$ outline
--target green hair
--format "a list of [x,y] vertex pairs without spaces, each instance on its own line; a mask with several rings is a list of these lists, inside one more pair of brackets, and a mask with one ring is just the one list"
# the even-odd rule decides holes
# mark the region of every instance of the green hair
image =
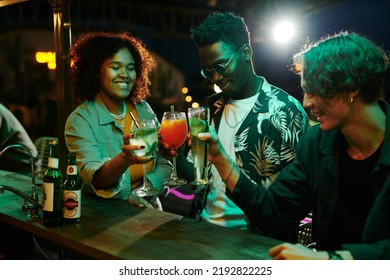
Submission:
[[304,81],[304,88],[305,92],[325,98],[330,98],[342,95],[351,92],[358,91],[363,102],[370,103],[374,101],[380,96],[383,84],[384,75],[389,67],[389,58],[383,49],[377,46],[370,40],[355,33],[341,32],[338,34],[324,38],[315,43],[306,45],[302,51],[296,54],[293,58],[295,69],[298,69]]

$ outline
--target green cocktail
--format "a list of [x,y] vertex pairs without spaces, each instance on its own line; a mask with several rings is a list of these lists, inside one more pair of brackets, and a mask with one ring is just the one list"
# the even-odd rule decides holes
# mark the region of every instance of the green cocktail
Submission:
[[147,128],[140,127],[142,128],[134,128],[131,132],[133,133],[134,137],[130,140],[130,144],[144,146],[145,148],[141,150],[134,150],[134,153],[138,156],[143,156],[148,157],[152,156],[155,151],[157,147],[157,143],[158,139],[157,132],[156,128],[151,128],[145,127]]
[[195,180],[190,184],[199,185],[204,185],[208,183],[208,163],[207,159],[208,149],[207,143],[198,139],[197,136],[200,133],[208,131],[208,121],[209,115],[208,108],[200,107],[198,108],[189,108],[188,111],[189,126],[190,130],[191,142],[191,148],[194,166],[194,170]]

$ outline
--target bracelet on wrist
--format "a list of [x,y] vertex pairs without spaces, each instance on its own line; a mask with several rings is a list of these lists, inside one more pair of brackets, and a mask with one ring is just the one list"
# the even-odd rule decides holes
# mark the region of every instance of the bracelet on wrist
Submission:
[[329,256],[329,260],[343,260],[342,256],[335,251],[331,250],[332,251],[327,251],[327,252]]

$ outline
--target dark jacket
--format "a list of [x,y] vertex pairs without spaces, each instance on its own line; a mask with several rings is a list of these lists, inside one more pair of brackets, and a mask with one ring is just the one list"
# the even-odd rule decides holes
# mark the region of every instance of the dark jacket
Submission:
[[[257,226],[269,232],[280,223],[294,225],[303,218],[311,211],[313,212],[312,238],[321,249],[327,249],[329,230],[338,197],[339,179],[338,156],[340,131],[336,130],[330,131],[322,131],[318,125],[310,128],[297,146],[297,154],[292,163],[282,170],[277,180],[267,189],[253,182],[241,174],[231,198]],[[390,259],[390,145],[390,105],[382,100],[377,101],[386,115],[386,127],[385,136],[380,157],[373,169],[372,176],[372,187],[378,191],[372,207],[366,220],[362,235],[362,244],[342,244],[340,249],[349,250],[355,259]]]

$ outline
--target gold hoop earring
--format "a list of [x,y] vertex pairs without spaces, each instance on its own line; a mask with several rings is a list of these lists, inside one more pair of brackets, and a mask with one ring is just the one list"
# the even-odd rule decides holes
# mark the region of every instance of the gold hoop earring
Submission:
[[351,103],[355,100],[354,99],[351,95],[351,97],[349,97],[348,102]]

